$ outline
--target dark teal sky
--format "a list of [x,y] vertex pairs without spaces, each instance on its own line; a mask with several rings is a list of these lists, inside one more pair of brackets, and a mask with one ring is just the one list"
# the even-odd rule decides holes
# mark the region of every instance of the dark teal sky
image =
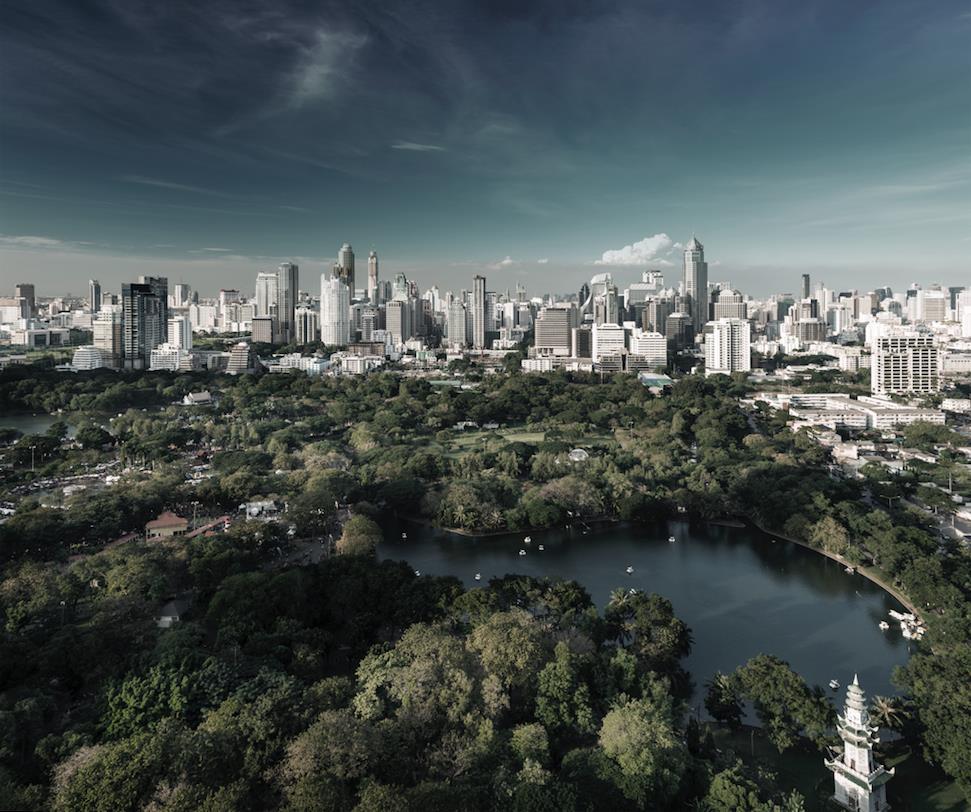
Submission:
[[251,290],[256,271],[298,257],[307,289],[346,239],[359,251],[378,250],[386,274],[402,268],[423,286],[460,287],[483,269],[496,290],[524,281],[532,292],[573,289],[610,250],[622,283],[649,265],[680,264],[676,244],[696,232],[706,246],[713,280],[728,279],[751,294],[794,289],[804,269],[840,288],[938,281],[953,285],[971,280],[971,2],[570,2],[208,2],[128,0],[7,0],[0,7],[0,276],[4,293],[17,281],[35,280],[45,293],[82,292],[91,274],[110,288],[142,272],[163,272],[209,293],[225,285]]

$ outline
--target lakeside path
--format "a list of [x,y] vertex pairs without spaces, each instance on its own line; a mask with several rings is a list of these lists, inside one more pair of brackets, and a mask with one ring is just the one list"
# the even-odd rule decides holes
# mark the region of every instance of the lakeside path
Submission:
[[772,531],[763,527],[753,520],[749,519],[750,524],[762,533],[802,547],[824,556],[844,565],[853,567],[856,573],[861,575],[874,583],[896,599],[921,620],[921,612],[911,601],[907,596],[885,579],[884,575],[874,568],[855,565],[840,555],[817,548],[806,543],[778,532]]
[[[845,566],[852,566],[854,571],[874,583],[896,599],[913,614],[922,620],[922,613],[905,594],[886,580],[884,574],[871,567],[864,567],[853,564],[840,555],[823,550],[786,535],[763,527],[749,517],[746,517],[748,524],[766,535],[794,544],[831,559]],[[401,516],[405,520],[464,537],[492,537],[512,534],[519,531],[504,530],[486,531],[469,531],[456,528],[438,527],[428,520],[409,516]],[[725,527],[746,527],[745,523],[736,520],[717,519],[704,521],[708,524]],[[591,528],[603,529],[603,525],[620,524],[613,520],[602,519],[591,522]],[[540,531],[548,528],[534,528],[533,531]]]

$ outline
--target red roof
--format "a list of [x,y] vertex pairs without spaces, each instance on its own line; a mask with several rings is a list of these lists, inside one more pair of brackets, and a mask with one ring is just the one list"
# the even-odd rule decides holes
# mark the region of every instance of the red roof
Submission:
[[188,527],[188,520],[181,517],[170,511],[164,511],[155,519],[146,523],[146,530],[151,529],[160,529],[178,527]]

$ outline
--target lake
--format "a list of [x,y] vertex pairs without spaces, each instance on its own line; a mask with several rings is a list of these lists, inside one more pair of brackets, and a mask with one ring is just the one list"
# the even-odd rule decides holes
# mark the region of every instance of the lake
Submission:
[[[14,414],[0,414],[0,428],[10,428],[18,430],[23,434],[45,434],[50,426],[60,418],[56,415],[40,413],[36,414],[22,413]],[[75,426],[68,426],[68,436],[73,437],[75,433]]]
[[[490,578],[510,573],[579,581],[588,591],[602,610],[615,587],[632,588],[661,594],[671,600],[676,614],[690,626],[695,641],[686,665],[696,683],[695,703],[704,696],[704,684],[716,671],[729,672],[759,653],[773,654],[789,662],[810,684],[825,686],[835,677],[844,688],[857,672],[866,694],[896,694],[890,680],[893,668],[908,661],[909,643],[886,613],[890,610],[907,611],[896,599],[862,576],[847,574],[841,565],[813,551],[769,536],[753,528],[733,528],[683,520],[673,520],[652,525],[617,525],[583,534],[578,530],[531,531],[532,544],[524,544],[522,534],[471,538],[408,522],[385,524],[386,541],[378,548],[380,557],[405,560],[423,574],[457,576],[467,587],[484,586]],[[887,632],[880,631],[877,624],[884,619],[893,624]],[[473,580],[478,571],[483,581]]]

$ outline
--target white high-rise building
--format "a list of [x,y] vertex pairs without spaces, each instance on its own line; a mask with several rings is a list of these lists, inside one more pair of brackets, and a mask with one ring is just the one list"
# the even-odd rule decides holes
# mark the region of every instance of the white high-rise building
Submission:
[[121,365],[123,350],[123,339],[122,310],[121,305],[103,305],[92,323],[93,339],[93,346],[101,351],[104,362],[107,366],[117,367]]
[[603,357],[623,355],[626,347],[626,331],[624,327],[615,323],[594,324],[592,331],[592,357],[594,362],[599,362]]
[[663,367],[667,365],[667,341],[664,335],[658,332],[643,331],[639,328],[635,328],[630,337],[629,351],[632,356],[639,356],[645,364],[652,368]]
[[943,322],[947,320],[950,302],[948,292],[935,285],[930,288],[918,290],[916,298],[917,320],[928,322]]
[[320,320],[321,341],[325,344],[335,346],[346,346],[350,341],[350,290],[343,277],[337,276],[328,276],[324,274],[321,279]]
[[688,303],[688,312],[692,319],[696,332],[701,332],[708,320],[708,266],[704,258],[704,246],[693,236],[684,251],[683,270],[683,291]]
[[187,316],[176,316],[168,319],[167,334],[167,343],[171,346],[180,348],[186,350],[192,350],[192,328],[190,320]]
[[871,392],[878,395],[901,394],[923,394],[934,393],[940,391],[938,350],[932,336],[915,333],[890,333],[876,338],[872,344],[873,350],[871,365]]
[[705,344],[706,375],[723,374],[729,375],[734,372],[751,370],[750,325],[747,320],[732,318],[723,318],[710,323],[710,333],[706,329]]
[[458,299],[454,299],[449,306],[447,314],[447,336],[450,344],[463,347],[466,343],[467,329],[467,312],[463,303]]
[[380,304],[379,297],[379,266],[378,255],[373,250],[369,253],[368,260],[368,267],[367,298],[375,306]]
[[471,320],[472,324],[472,344],[475,349],[485,349],[486,323],[486,280],[484,276],[476,275],[473,279],[472,304]]
[[176,283],[172,288],[172,292],[170,296],[170,300],[172,308],[186,308],[191,304],[190,295],[190,286],[185,283]]
[[319,324],[319,311],[313,307],[303,306],[295,308],[296,341],[300,344],[306,344],[318,341],[320,333]]
[[255,294],[256,303],[255,316],[272,316],[276,314],[278,282],[278,274],[274,272],[259,272],[256,279]]
[[178,371],[183,358],[188,352],[178,347],[172,346],[166,342],[150,350],[150,358],[149,369],[153,371]]

